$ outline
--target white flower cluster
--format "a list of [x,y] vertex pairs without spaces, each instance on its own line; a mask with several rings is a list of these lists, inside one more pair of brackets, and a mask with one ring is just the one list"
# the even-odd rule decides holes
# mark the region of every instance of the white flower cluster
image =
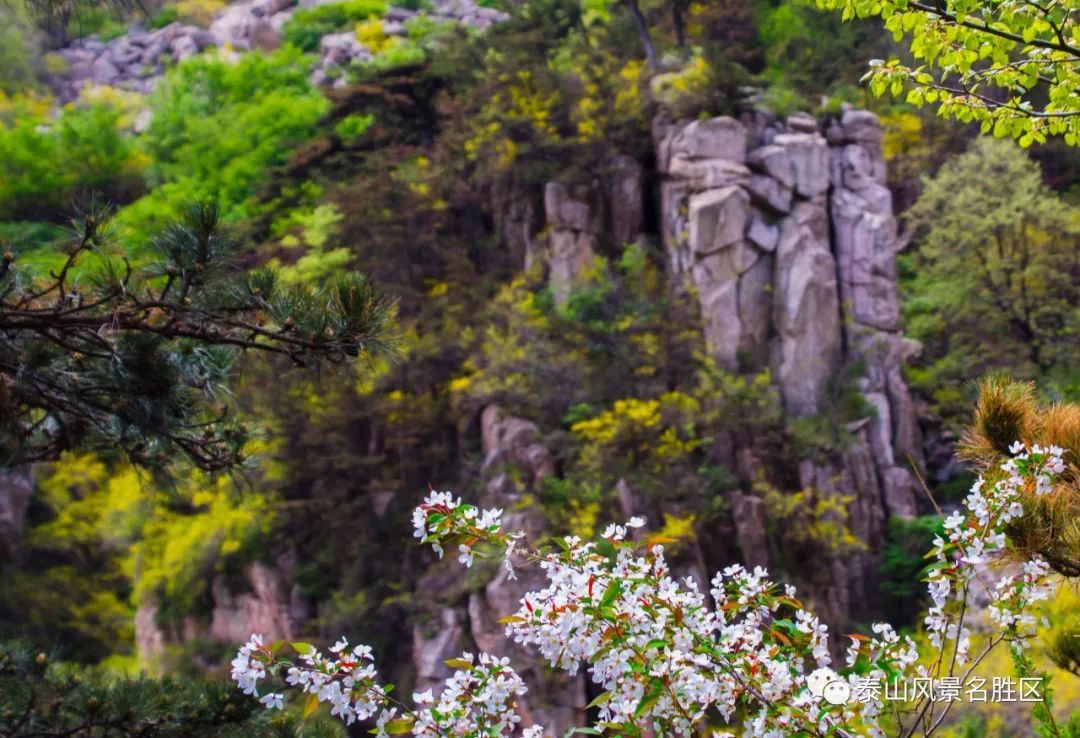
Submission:
[[[1012,457],[1000,465],[1001,477],[989,485],[984,477],[978,477],[964,503],[964,509],[948,515],[943,524],[944,536],[934,537],[933,561],[928,574],[928,592],[932,602],[923,621],[928,640],[942,655],[931,668],[919,663],[915,643],[908,637],[900,638],[888,623],[874,624],[873,631],[877,637],[864,642],[855,641],[847,653],[849,667],[864,659],[863,676],[884,681],[890,672],[926,678],[955,677],[955,669],[971,662],[967,603],[973,588],[982,587],[989,599],[988,614],[1002,630],[990,639],[987,650],[1004,640],[1012,640],[1017,647],[1024,647],[1023,639],[1033,634],[1037,620],[1030,611],[1034,604],[1049,597],[1053,588],[1048,564],[1038,559],[1025,562],[1021,576],[1005,575],[994,584],[982,565],[1000,555],[1006,548],[1006,526],[1023,514],[1021,491],[1032,488],[1036,495],[1046,494],[1064,467],[1061,448],[1028,447],[1018,442],[1011,447]],[[936,719],[938,724],[950,707],[948,702]],[[924,713],[933,719],[935,706],[929,705]],[[883,735],[877,727],[870,735]]]
[[[239,649],[237,656],[231,662],[231,676],[245,694],[258,696],[258,683],[267,676],[266,667],[271,658],[270,651],[265,646],[261,635],[253,634],[247,643]],[[282,709],[282,695],[275,693],[260,696],[260,701],[267,707],[273,709]]]
[[372,653],[369,646],[359,645],[350,650],[346,639],[342,638],[330,650],[333,656],[328,658],[313,648],[305,647],[300,654],[300,664],[289,666],[285,679],[288,684],[316,697],[319,701],[331,705],[331,714],[340,718],[350,725],[359,720],[366,720],[376,714],[386,703],[386,696],[383,690],[376,682],[376,671],[372,662]]
[[[449,492],[439,492],[432,490],[424,502],[413,511],[414,536],[424,543],[430,543],[441,559],[444,553],[442,542],[452,538],[465,538],[458,546],[459,562],[470,568],[473,562],[473,547],[477,541],[499,533],[502,525],[502,509],[481,510],[473,505],[465,504]],[[513,570],[507,554],[505,564],[513,577]]]
[[[463,667],[446,680],[444,688],[436,701],[430,690],[412,695],[418,708],[412,728],[412,734],[426,738],[443,738],[447,736],[511,736],[522,720],[514,709],[514,698],[526,693],[526,686],[520,677],[511,667],[508,659],[481,653],[477,658],[466,652],[461,658],[453,661]],[[521,731],[522,738],[542,738],[543,727],[534,726]]]
[[[934,541],[937,562],[930,572],[928,588],[933,603],[924,621],[932,644],[940,648],[947,639],[957,643],[957,660],[961,665],[967,662],[969,634],[961,619],[950,616],[950,604],[955,609],[972,586],[988,586],[977,575],[977,567],[1006,549],[1006,525],[1023,515],[1021,494],[1027,484],[1033,483],[1035,495],[1044,495],[1050,490],[1055,476],[1064,470],[1063,450],[1055,446],[1047,448],[1035,445],[1030,449],[1018,441],[1010,449],[1014,456],[1001,465],[1002,477],[989,486],[981,476],[964,502],[965,512],[958,511],[949,516],[944,523],[945,539],[937,537]],[[1005,627],[1024,627],[1030,635],[1036,621],[1026,610],[1035,602],[1046,598],[1050,595],[1049,567],[1039,559],[1028,562],[1019,581],[1008,575],[986,591],[990,599],[989,613],[997,623]]]
[[[781,738],[795,734],[884,737],[879,721],[882,702],[848,699],[859,681],[956,676],[955,669],[982,658],[969,659],[968,597],[975,585],[987,588],[991,616],[999,628],[985,648],[1009,639],[1019,649],[1036,627],[1031,606],[1050,595],[1050,566],[1038,559],[1027,562],[1019,574],[988,583],[982,565],[1005,550],[1007,525],[1023,514],[1023,494],[1046,495],[1064,466],[1061,448],[1017,445],[991,484],[979,478],[960,510],[944,520],[944,535],[935,538],[928,578],[931,605],[924,621],[929,638],[940,653],[926,665],[911,638],[899,636],[889,623],[873,624],[871,636],[853,635],[844,676],[831,670],[827,628],[795,598],[795,589],[769,581],[766,570],[731,566],[715,576],[706,596],[692,578],[673,578],[660,545],[640,547],[627,539],[630,530],[645,525],[641,518],[608,527],[596,542],[566,537],[557,553],[525,552],[545,572],[548,586],[523,596],[519,612],[504,619],[508,638],[535,649],[554,666],[574,674],[585,665],[592,681],[605,691],[593,703],[601,721],[590,732],[639,734],[646,727],[661,735],[688,735],[718,714],[727,723],[738,715],[744,720],[742,735]],[[506,659],[468,654],[447,663],[457,669],[437,698],[429,691],[413,695],[416,709],[390,705],[388,691],[376,685],[369,648],[348,650],[344,639],[331,649],[336,658],[326,659],[312,648],[301,655],[304,666],[291,666],[286,681],[333,705],[333,712],[349,722],[376,717],[378,736],[408,733],[425,738],[499,736],[543,737],[540,727],[523,728],[514,707],[525,686]],[[416,536],[442,554],[442,544],[459,544],[460,562],[470,566],[477,542],[503,551],[508,565],[521,536],[501,531],[501,510],[482,511],[445,492],[432,492],[412,515]],[[251,695],[273,665],[273,650],[255,636],[233,661],[233,678]],[[896,720],[905,709],[926,725],[940,725],[952,703],[940,708],[932,702],[893,707]],[[266,705],[280,708],[283,696],[275,693],[261,698]]]
[[[564,539],[565,555],[547,557],[541,564],[550,582],[545,589],[526,595],[517,614],[507,619],[507,635],[523,645],[535,647],[552,665],[574,673],[585,663],[593,681],[606,691],[599,705],[600,720],[607,724],[648,725],[665,735],[684,735],[714,707],[727,719],[751,695],[765,704],[763,712],[773,714],[759,719],[790,730],[804,719],[804,712],[819,701],[805,689],[804,661],[791,658],[790,644],[800,643],[819,665],[828,664],[827,629],[812,615],[796,606],[792,619],[782,623],[778,612],[796,602],[775,597],[777,589],[760,568],[751,573],[736,565],[715,578],[710,594],[717,606],[710,609],[693,579],[673,580],[660,546],[652,546],[641,556],[631,548],[617,548],[613,565],[598,544],[571,537]],[[613,526],[603,536],[610,542],[623,540],[627,530],[622,526]]]
[[[437,700],[431,690],[413,695],[415,710],[392,705],[388,690],[378,685],[370,647],[362,644],[351,649],[344,637],[330,648],[330,658],[306,644],[300,644],[300,663],[274,662],[274,647],[265,645],[260,635],[253,635],[250,641],[241,648],[233,661],[232,677],[246,694],[257,695],[258,683],[280,667],[286,667],[285,682],[331,706],[331,714],[348,724],[376,718],[376,735],[380,737],[405,733],[424,738],[444,738],[448,736],[499,738],[513,736],[517,730],[520,738],[542,738],[544,732],[541,726],[521,727],[521,717],[515,710],[516,698],[526,692],[525,684],[506,659],[483,653],[476,657],[469,653],[448,662],[458,668],[447,681]],[[265,707],[279,709],[283,708],[284,694],[271,693],[259,698]]]

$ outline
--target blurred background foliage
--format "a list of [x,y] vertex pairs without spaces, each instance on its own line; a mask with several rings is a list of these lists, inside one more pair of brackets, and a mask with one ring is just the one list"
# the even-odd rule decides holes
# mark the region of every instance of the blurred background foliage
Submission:
[[[177,20],[205,26],[223,4],[206,0],[169,0],[145,11],[101,8],[38,24],[22,5],[0,5],[0,240],[19,246],[22,263],[47,270],[74,206],[93,196],[117,205],[116,227],[140,258],[158,229],[194,201],[215,200],[225,220],[247,238],[246,265],[274,264],[285,282],[319,284],[343,269],[358,269],[398,300],[395,355],[316,375],[286,374],[276,361],[244,359],[234,372],[232,404],[262,429],[256,474],[212,477],[185,470],[167,485],[111,458],[75,453],[37,469],[23,543],[0,567],[0,635],[58,648],[43,670],[12,650],[0,655],[0,681],[29,668],[47,690],[67,689],[85,665],[123,674],[138,669],[134,613],[152,603],[157,626],[174,633],[209,619],[215,579],[244,588],[247,566],[289,554],[299,599],[313,604],[306,628],[323,640],[346,632],[409,680],[414,584],[429,561],[403,536],[412,504],[433,484],[472,498],[480,492],[479,412],[490,402],[538,423],[559,467],[533,498],[556,529],[588,534],[619,513],[616,486],[627,482],[661,512],[662,533],[676,541],[709,529],[712,553],[735,545],[724,493],[740,485],[739,472],[722,464],[723,449],[753,443],[771,476],[757,480],[778,560],[795,570],[816,552],[858,548],[836,511],[799,485],[794,459],[843,450],[848,422],[866,415],[847,366],[819,417],[785,421],[769,376],[724,373],[703,356],[693,302],[667,289],[660,243],[604,244],[580,287],[560,306],[536,271],[520,270],[524,255],[503,249],[490,214],[493,200],[510,192],[535,192],[547,181],[583,182],[617,152],[650,164],[653,117],[705,117],[751,109],[835,115],[845,102],[870,107],[882,116],[891,187],[904,218],[906,246],[900,257],[905,331],[924,345],[907,374],[928,428],[954,433],[968,420],[976,378],[992,368],[1034,381],[1045,399],[1080,401],[1080,266],[1077,153],[1049,145],[1025,153],[1011,144],[973,139],[973,132],[895,101],[871,99],[858,84],[866,60],[898,51],[875,23],[845,23],[796,0],[642,2],[658,64],[651,68],[630,14],[619,3],[567,0],[492,3],[510,18],[482,34],[419,16],[401,37],[382,33],[382,0],[345,0],[296,11],[282,29],[284,45],[272,53],[211,50],[173,65],[149,97],[108,88],[59,106],[43,81],[63,61],[51,51],[74,36],[119,34],[136,21],[156,28]],[[890,521],[882,574],[889,609],[910,625],[918,613],[922,556],[937,520]],[[341,71],[332,89],[313,86],[307,72],[321,35],[352,30],[375,54]],[[193,638],[166,653],[157,667],[220,676],[224,649]],[[250,704],[233,704],[238,735],[269,735],[292,728],[251,723]],[[955,501],[965,479],[934,491],[942,502]],[[149,703],[172,699],[143,684]],[[1075,665],[1058,637],[1058,660]],[[1002,246],[984,262],[988,239]],[[397,4],[424,10],[421,0]]]

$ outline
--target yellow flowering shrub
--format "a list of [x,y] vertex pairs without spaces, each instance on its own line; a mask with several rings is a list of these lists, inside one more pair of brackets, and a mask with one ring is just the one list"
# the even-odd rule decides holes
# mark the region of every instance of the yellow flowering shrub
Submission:
[[922,143],[922,122],[918,115],[908,112],[895,112],[881,116],[881,122],[883,130],[883,148],[886,161],[890,162],[898,156],[913,150]]
[[[0,574],[0,610],[22,610],[26,627],[60,628],[66,644],[90,660],[99,655],[134,653],[133,617],[136,607],[152,602],[167,616],[197,615],[207,601],[211,576],[252,559],[273,518],[270,497],[265,490],[256,493],[224,475],[214,478],[197,471],[164,485],[123,463],[112,463],[92,453],[66,453],[56,462],[38,468],[34,503],[49,514],[26,530],[22,544],[26,555],[36,563],[22,571]],[[259,481],[271,482],[281,465],[267,458],[260,465]],[[247,451],[269,455],[274,449],[265,442],[253,442]]]
[[849,496],[827,494],[813,488],[806,488],[793,492],[782,491],[760,478],[754,485],[754,491],[763,500],[766,517],[775,534],[782,538],[784,546],[811,546],[816,550],[834,554],[847,553],[866,549],[866,544],[854,535],[848,526],[848,509],[854,498]]
[[673,111],[680,111],[691,107],[704,97],[713,80],[712,71],[703,56],[695,55],[678,70],[654,76],[650,83],[650,89],[653,99]]
[[228,5],[227,0],[176,0],[171,6],[176,12],[176,19],[181,22],[199,26],[204,28],[208,27],[216,15]]
[[358,41],[362,44],[375,56],[382,54],[403,41],[398,37],[389,35],[384,32],[382,20],[376,16],[372,16],[368,20],[359,22],[355,25],[355,34]]

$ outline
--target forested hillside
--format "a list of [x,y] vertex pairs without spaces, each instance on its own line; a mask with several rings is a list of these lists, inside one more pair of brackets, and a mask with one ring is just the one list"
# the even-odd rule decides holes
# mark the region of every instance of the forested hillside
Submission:
[[[537,566],[510,577],[495,558],[464,569],[408,538],[412,511],[434,488],[503,512],[508,525],[538,539],[598,536],[608,523],[641,515],[677,575],[700,581],[736,562],[792,584],[833,633],[866,633],[882,617],[925,641],[924,553],[968,492],[986,455],[955,455],[985,377],[992,392],[1010,378],[1032,382],[1024,412],[1080,400],[1080,154],[1060,137],[997,129],[942,118],[900,90],[878,97],[861,81],[871,59],[912,56],[893,29],[793,0],[239,0],[155,0],[145,6],[44,1],[0,7],[0,735],[362,735],[370,725],[344,727],[300,702],[275,717],[218,683],[248,636],[330,645],[342,634],[373,647],[382,671],[406,693],[440,687],[462,650],[512,656],[531,687],[521,711],[555,736],[592,718],[600,692],[584,673],[567,676],[501,636],[522,595],[545,584]],[[1039,668],[1052,671],[1061,726],[1080,708],[1074,592],[1065,587],[1035,637]],[[1032,736],[1028,706],[963,707],[944,726],[956,736]],[[1072,426],[1048,442],[1080,450]]]

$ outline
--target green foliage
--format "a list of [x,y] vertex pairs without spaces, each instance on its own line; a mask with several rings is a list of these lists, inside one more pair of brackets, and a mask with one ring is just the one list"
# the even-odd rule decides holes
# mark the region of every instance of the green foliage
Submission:
[[279,286],[271,269],[245,272],[236,268],[237,243],[222,230],[215,208],[194,208],[185,221],[168,227],[151,243],[152,257],[138,270],[110,238],[104,213],[86,215],[60,266],[46,278],[21,265],[20,255],[9,250],[0,261],[0,328],[7,338],[0,346],[0,434],[3,465],[49,460],[70,449],[121,450],[134,463],[162,470],[171,459],[181,455],[207,471],[231,468],[244,462],[248,430],[228,413],[226,381],[241,349],[287,357],[295,364],[343,363],[373,349],[381,351],[389,307],[359,274],[343,274],[324,287]]
[[432,11],[434,6],[431,0],[392,0],[391,5],[393,6],[415,11]]
[[1049,626],[1041,637],[1043,647],[1047,655],[1056,666],[1076,676],[1080,676],[1080,603],[1080,599],[1074,587],[1067,587],[1049,606],[1048,618]]
[[905,216],[917,234],[917,249],[902,258],[903,313],[909,335],[925,343],[926,361],[908,374],[913,386],[931,398],[937,409],[949,422],[958,423],[972,397],[964,385],[970,378],[992,369],[1005,369],[1018,376],[1036,379],[1071,365],[1080,346],[1080,272],[1076,271],[1080,252],[1080,215],[1042,184],[1040,170],[1013,143],[976,138],[968,152],[946,164],[934,178],[926,181],[923,194]]
[[364,134],[374,123],[374,116],[369,114],[365,115],[357,114],[351,114],[341,119],[335,126],[334,131],[345,141],[350,142]]
[[308,59],[289,46],[270,55],[244,53],[236,63],[210,54],[189,58],[167,73],[151,98],[152,122],[140,142],[152,159],[151,178],[157,184],[151,193],[119,214],[118,223],[144,238],[182,213],[190,202],[216,202],[226,218],[233,221],[253,214],[255,190],[269,168],[283,164],[291,146],[314,133],[316,121],[327,111],[328,103],[307,80]]
[[66,29],[66,36],[73,38],[82,38],[93,36],[104,42],[110,41],[123,35],[127,32],[127,24],[122,16],[115,7],[106,6],[102,7],[86,7],[81,9],[69,18]]
[[148,23],[149,28],[159,29],[179,20],[179,11],[174,7],[164,7],[152,16]]
[[[766,91],[769,109],[778,114],[800,110],[811,110],[818,106],[810,101],[858,83],[861,72],[854,69],[851,61],[884,54],[887,48],[887,34],[871,22],[843,23],[834,15],[820,11],[801,0],[765,0],[758,3],[758,37],[764,51],[765,67],[760,76],[769,86]],[[771,107],[779,102],[789,110]]]
[[1022,146],[1045,142],[1047,136],[1062,135],[1069,146],[1080,143],[1076,89],[1080,80],[1080,31],[1071,2],[1043,4],[1021,0],[1002,0],[989,4],[966,0],[946,0],[934,3],[912,3],[907,0],[816,0],[818,7],[842,11],[842,19],[880,17],[896,43],[905,40],[916,67],[897,60],[873,60],[867,77],[873,94],[898,96],[907,88],[907,101],[917,105],[936,104],[940,115],[966,122],[979,122],[983,132],[1018,139]]
[[[352,253],[349,249],[341,247],[326,249],[328,242],[338,237],[342,215],[334,205],[328,204],[309,209],[290,211],[287,216],[275,221],[274,230],[280,237],[282,246],[291,251],[303,252],[294,260],[278,269],[279,277],[284,284],[310,284],[322,282],[345,267],[352,259]],[[269,265],[278,266],[280,260],[272,259]]]
[[23,5],[18,3],[0,4],[0,95],[10,95],[30,90],[35,83],[33,31]]
[[[26,563],[20,567],[7,567],[0,578],[3,583],[0,606],[6,630],[42,643],[60,637],[68,656],[91,662],[134,651],[133,619],[136,607],[152,605],[160,620],[178,622],[188,616],[206,614],[210,579],[223,571],[236,571],[256,556],[273,519],[265,497],[233,484],[228,477],[211,478],[196,472],[170,486],[160,488],[128,465],[110,465],[97,455],[65,454],[59,461],[39,470],[31,527],[24,536]],[[251,451],[268,449],[252,446]]]
[[844,364],[829,380],[819,413],[793,419],[790,424],[793,447],[801,458],[814,458],[822,460],[832,453],[841,452],[846,449],[852,438],[846,424],[872,418],[875,414],[875,409],[859,391],[857,381],[865,369],[861,362],[852,362]]
[[885,544],[882,551],[882,563],[880,571],[882,576],[881,589],[888,599],[887,611],[896,615],[889,621],[898,627],[913,623],[925,604],[925,585],[923,580],[927,563],[925,552],[930,549],[934,537],[942,532],[942,521],[938,515],[908,519],[897,517],[889,517]]
[[475,48],[463,50],[476,56],[468,61],[482,66],[482,74],[469,73],[472,101],[464,154],[477,165],[477,179],[496,180],[508,174],[511,167],[516,178],[531,185],[589,170],[617,152],[636,154],[646,148],[650,107],[647,69],[636,48],[636,42],[627,41],[622,23],[590,22],[577,2],[547,0],[518,8],[509,21],[493,28]]
[[782,491],[761,477],[753,485],[754,493],[762,500],[767,528],[773,543],[774,557],[780,565],[793,572],[799,572],[801,558],[818,555],[841,556],[865,550],[868,542],[859,540],[848,527],[848,511],[853,498],[821,491],[810,487],[791,492]]
[[624,480],[648,497],[680,502],[692,509],[705,505],[711,508],[711,498],[734,487],[729,476],[715,473],[726,461],[717,442],[733,433],[749,435],[775,430],[781,415],[779,400],[767,373],[751,377],[728,374],[719,370],[709,360],[703,360],[696,381],[688,392],[669,391],[650,399],[625,398],[615,401],[611,407],[590,418],[576,422],[569,428],[575,441],[568,474],[582,481],[589,480],[611,491],[619,480]]
[[386,4],[384,0],[347,0],[343,2],[329,3],[310,8],[301,8],[291,16],[282,28],[282,38],[284,43],[292,45],[304,52],[312,52],[317,50],[322,36],[341,31],[358,22],[366,21],[373,17],[380,18],[385,14]]
[[[490,306],[490,320],[462,335],[466,343],[477,347],[465,364],[466,373],[450,386],[474,408],[495,401],[514,413],[537,419],[547,426],[556,426],[569,408],[578,402],[609,403],[628,397],[660,395],[669,382],[677,384],[692,374],[696,363],[693,356],[700,339],[681,299],[667,296],[659,269],[650,255],[638,246],[629,246],[615,269],[600,259],[560,308],[554,305],[549,291],[530,289],[525,279],[516,279],[498,293]],[[555,385],[568,390],[553,398],[544,389]]]
[[73,200],[84,198],[92,192],[115,201],[125,201],[141,191],[145,158],[140,155],[132,138],[123,128],[123,110],[106,103],[66,106],[56,120],[31,114],[19,116],[12,125],[0,128],[0,220],[61,220],[72,208]]
[[147,738],[300,738],[340,738],[342,731],[336,722],[316,716],[302,721],[296,713],[274,714],[262,709],[255,698],[239,695],[231,682],[189,681],[171,677],[162,679],[118,677],[103,670],[74,667],[57,661],[54,657],[32,649],[22,642],[0,642],[0,693],[4,698],[0,711],[0,734],[12,738],[75,735],[85,738],[114,738],[137,735]]

